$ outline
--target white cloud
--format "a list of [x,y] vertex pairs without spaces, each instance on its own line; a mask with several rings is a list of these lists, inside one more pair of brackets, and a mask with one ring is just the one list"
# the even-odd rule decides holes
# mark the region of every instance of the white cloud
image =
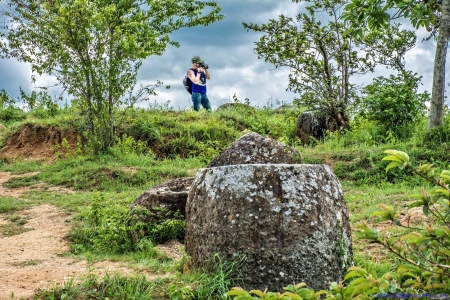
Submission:
[[[277,1],[277,5],[269,11],[266,11],[256,16],[255,17],[253,22],[266,23],[270,19],[278,19],[278,16],[282,14],[285,16],[295,18],[303,9],[303,8],[307,6],[307,3],[303,2],[297,4],[290,1]],[[268,2],[273,2],[272,0]]]

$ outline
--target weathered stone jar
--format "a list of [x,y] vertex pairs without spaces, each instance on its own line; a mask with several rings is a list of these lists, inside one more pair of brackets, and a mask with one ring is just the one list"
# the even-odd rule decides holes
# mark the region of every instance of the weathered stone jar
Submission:
[[234,165],[202,169],[198,171],[188,195],[186,210],[186,223],[185,250],[192,258],[190,264],[192,268],[208,268],[208,262],[217,252],[227,260],[232,260],[243,253],[247,258],[241,269],[245,289],[266,289],[282,291],[282,287],[292,283],[306,282],[311,289],[328,289],[329,282],[341,280],[346,270],[352,263],[351,236],[348,213],[340,183],[327,165],[273,164],[251,164],[249,165]]

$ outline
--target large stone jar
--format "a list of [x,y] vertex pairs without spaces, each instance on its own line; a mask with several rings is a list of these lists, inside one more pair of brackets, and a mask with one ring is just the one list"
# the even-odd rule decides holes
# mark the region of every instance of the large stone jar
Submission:
[[246,255],[246,260],[240,269],[245,289],[266,289],[282,291],[282,287],[292,283],[306,282],[309,288],[317,289],[327,289],[330,282],[341,280],[347,267],[352,266],[351,233],[348,213],[339,181],[327,165],[271,164],[250,164],[248,165],[233,165],[201,169],[197,173],[188,195],[186,210],[187,226],[185,240],[185,250],[191,257],[190,268],[208,269],[215,253],[230,261],[241,255]]

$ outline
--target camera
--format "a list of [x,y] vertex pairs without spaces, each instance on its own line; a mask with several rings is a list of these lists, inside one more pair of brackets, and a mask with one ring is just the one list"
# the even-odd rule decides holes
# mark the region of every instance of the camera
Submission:
[[204,69],[208,69],[209,68],[208,64],[204,63],[200,63],[200,67]]

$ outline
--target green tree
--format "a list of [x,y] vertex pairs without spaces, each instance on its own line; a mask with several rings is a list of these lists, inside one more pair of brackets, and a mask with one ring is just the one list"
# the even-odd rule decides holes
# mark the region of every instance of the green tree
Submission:
[[444,93],[445,89],[445,65],[448,41],[450,37],[450,0],[435,1],[423,0],[353,0],[345,8],[344,19],[350,22],[352,27],[347,33],[351,32],[355,35],[363,36],[367,30],[386,27],[390,21],[401,17],[408,18],[413,26],[417,28],[423,27],[431,31],[433,36],[437,31],[438,33],[434,64],[432,92],[431,95],[428,129],[442,126],[443,122]]
[[425,103],[430,100],[427,92],[421,93],[417,93],[418,86],[422,77],[418,77],[410,71],[402,71],[396,76],[392,75],[386,78],[381,76],[374,79],[372,83],[364,87],[363,92],[363,97],[360,107],[360,112],[363,116],[380,124],[386,130],[391,129],[395,131],[405,125],[409,126],[413,124],[423,117],[426,111]]
[[168,45],[180,46],[177,42],[171,40],[169,34],[183,27],[206,26],[223,18],[220,13],[221,7],[214,1],[169,0],[18,0],[8,0],[8,6],[2,6],[3,14],[10,19],[2,35],[5,41],[0,41],[0,47],[3,57],[13,57],[21,61],[30,63],[34,74],[50,74],[55,76],[58,82],[69,94],[73,96],[85,119],[87,138],[94,153],[104,152],[114,143],[114,131],[117,121],[114,116],[116,108],[129,106],[148,98],[162,83],[158,81],[154,86],[142,86],[136,91],[137,73],[144,59],[151,55],[161,55]]
[[[399,31],[397,26],[388,27],[384,32],[378,31],[371,36],[367,40],[358,44],[352,36],[343,34],[349,27],[342,21],[340,10],[347,1],[337,0],[328,1],[312,1],[312,5],[307,8],[307,13],[301,13],[294,19],[281,15],[278,20],[270,19],[269,23],[261,25],[243,23],[244,27],[250,30],[266,33],[256,44],[255,51],[259,58],[264,58],[266,62],[274,64],[276,68],[286,66],[290,68],[289,82],[288,89],[300,95],[298,102],[310,109],[317,110],[334,120],[338,127],[348,128],[347,107],[359,99],[357,86],[351,82],[351,77],[357,74],[363,74],[372,70],[376,64],[383,63],[399,69],[403,68],[402,57],[415,43],[415,35],[407,31]],[[319,11],[327,13],[329,21],[324,25],[315,17]],[[357,53],[364,48],[366,53]],[[385,59],[391,56],[395,59]],[[302,0],[293,0],[294,3]]]

